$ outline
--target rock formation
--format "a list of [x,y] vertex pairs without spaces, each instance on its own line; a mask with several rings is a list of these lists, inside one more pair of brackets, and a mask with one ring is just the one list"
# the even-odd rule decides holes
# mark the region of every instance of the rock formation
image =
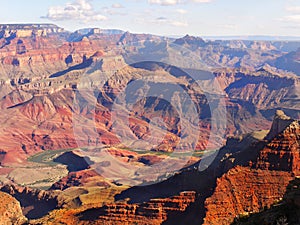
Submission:
[[284,112],[281,110],[277,110],[273,120],[272,126],[270,131],[266,138],[267,140],[271,140],[272,139],[277,135],[284,131],[293,121],[294,120],[287,116],[286,116]]
[[19,202],[14,198],[10,195],[2,192],[0,192],[0,224],[11,225],[19,225],[24,224],[27,220],[22,213],[21,207]]
[[[92,170],[82,170],[84,171],[74,172],[70,172],[67,177],[62,178],[61,180],[53,184],[51,188],[49,189],[54,190],[64,190],[68,188],[73,187],[84,186],[90,179],[91,178],[100,176],[98,173]],[[109,187],[110,185],[106,182],[101,182],[103,183],[98,182],[97,185],[99,187]]]
[[63,33],[64,29],[57,26],[53,24],[0,24],[0,38],[4,38],[11,39],[15,37],[18,38],[24,38],[36,36],[47,36],[52,34]]
[[[91,219],[96,224],[121,224],[125,222],[143,224],[173,224],[177,223],[184,224],[231,224],[235,219],[256,213],[271,207],[277,202],[281,201],[283,197],[296,204],[298,200],[295,196],[295,192],[288,192],[293,194],[285,195],[287,188],[294,190],[294,185],[289,185],[299,170],[296,166],[293,167],[290,158],[286,157],[281,158],[281,154],[275,152],[279,149],[293,149],[293,140],[298,143],[297,129],[293,129],[298,120],[291,120],[282,131],[277,134],[270,141],[264,138],[274,131],[252,133],[235,140],[230,140],[227,145],[219,153],[212,165],[205,172],[199,172],[196,164],[185,169],[163,182],[143,187],[133,187],[123,192],[115,198],[122,201],[89,209],[83,209],[68,215],[79,224],[88,224]],[[278,112],[274,119],[275,124],[285,123],[287,118],[282,112]],[[289,156],[297,155],[297,151],[293,150]],[[266,152],[272,152],[270,156],[262,157]],[[278,166],[264,167],[267,163]],[[277,148],[269,149],[276,144]],[[297,150],[299,155],[299,146]]]
[[49,192],[41,190],[36,190],[25,187],[18,187],[11,185],[4,185],[0,190],[3,192],[7,193],[12,196],[19,201],[18,204],[21,204],[23,214],[24,214],[27,218],[32,219],[41,217],[45,215],[50,211],[60,207],[63,205],[64,200],[59,197],[54,193]]
[[170,215],[185,211],[188,206],[195,201],[195,192],[181,192],[178,196],[174,196],[170,198],[155,199],[151,199],[149,202],[140,204],[125,204],[121,203],[117,204],[106,205],[101,208],[97,209],[90,209],[83,212],[78,215],[78,216],[83,223],[81,224],[88,224],[88,221],[93,220],[97,220],[96,224],[105,224],[112,223],[117,225],[126,223],[131,224],[136,224],[134,223],[143,224],[161,224],[167,219],[168,215]]
[[[288,117],[281,111],[277,112],[270,132],[267,136],[267,138],[273,137],[264,149],[261,150],[258,158],[256,164],[256,168],[260,169],[275,170],[292,172],[296,176],[300,174],[300,163],[299,152],[300,146],[299,140],[300,140],[299,136],[300,130],[299,121],[293,120]],[[276,133],[273,133],[277,131],[277,135],[273,135]]]
[[[271,117],[276,109],[283,108],[291,116],[299,117],[299,79],[295,74],[284,72],[266,65],[277,59],[287,63],[286,56],[297,62],[298,51],[287,55],[271,43],[238,41],[234,42],[205,41],[200,38],[188,36],[175,40],[173,44],[180,45],[194,53],[184,52],[184,57],[173,57],[170,39],[152,35],[113,31],[104,33],[100,30],[92,29],[71,34],[53,25],[0,25],[0,90],[0,124],[0,173],[4,183],[15,182],[7,174],[14,170],[14,166],[28,167],[27,157],[43,151],[83,147],[87,149],[108,146],[117,148],[110,150],[111,155],[126,162],[130,161],[139,166],[151,166],[163,161],[163,157],[133,153],[130,148],[168,155],[178,147],[182,154],[194,148],[198,151],[207,150],[212,126],[212,111],[219,103],[220,97],[224,97],[227,114],[219,116],[227,123],[227,127],[219,126],[216,130],[224,130],[225,136],[239,135],[229,139],[207,171],[200,172],[197,164],[183,166],[182,170],[158,178],[157,183],[143,187],[126,187],[116,181],[106,180],[90,168],[86,158],[71,151],[57,158],[57,162],[65,164],[71,172],[64,178],[54,183],[51,191],[42,191],[5,185],[1,190],[13,195],[21,204],[24,214],[31,219],[42,217],[46,221],[55,218],[55,213],[60,213],[76,223],[88,224],[92,218],[96,224],[122,224],[128,222],[142,224],[231,224],[236,216],[260,211],[282,198],[289,182],[300,174],[299,153],[299,122],[277,111],[270,131],[266,137],[264,132],[241,135],[243,133],[266,128],[271,125]],[[110,203],[87,201],[91,205],[81,206],[79,195],[94,194],[85,188],[102,188],[116,202]],[[64,202],[57,193],[70,193],[73,189],[79,192],[74,198],[76,209],[63,208]],[[212,67],[211,71],[201,71],[209,67],[193,68],[193,55],[201,56],[196,61]],[[181,119],[178,108],[171,105],[166,96],[182,106],[188,118]],[[124,110],[128,118],[119,117],[113,118],[117,110]],[[138,55],[144,52],[155,61],[143,61]],[[176,87],[188,94],[185,99],[181,99]],[[220,90],[211,90],[212,82],[219,82]],[[79,92],[85,88],[93,88],[90,94]],[[179,66],[162,63],[171,59]],[[78,121],[83,124],[74,132],[75,125]],[[216,137],[219,143],[225,142],[224,137]],[[109,160],[101,165],[108,170]],[[192,123],[192,127],[184,129],[185,123]],[[196,112],[192,114],[190,105],[195,106]],[[43,217],[50,211],[54,212],[48,217]],[[208,75],[213,76],[212,80],[207,79]],[[187,70],[182,65],[194,69]],[[147,96],[149,89],[153,95]],[[154,144],[145,144],[146,140]],[[187,137],[185,143],[180,142]],[[137,83],[137,89],[132,88]],[[214,148],[214,142],[209,147]],[[123,104],[128,100],[128,105]]]
[[203,224],[220,224],[224,225],[231,224],[236,216],[246,214],[262,211],[265,207],[269,207],[276,201],[282,198],[286,190],[286,188],[292,178],[291,173],[280,171],[274,171],[254,170],[247,168],[236,167],[228,171],[227,173],[217,180],[217,185],[212,196],[205,201],[206,214],[205,219]]
[[241,225],[264,224],[268,225],[277,224],[283,224],[296,225],[300,223],[300,212],[299,208],[300,204],[299,200],[300,188],[299,184],[300,178],[296,178],[290,182],[288,186],[285,194],[282,200],[279,201],[272,205],[271,208],[264,210],[259,213],[255,213],[246,215],[246,214],[242,215],[235,219],[234,225]]
[[244,167],[236,166],[231,169],[217,180],[216,187],[213,194],[205,202],[206,214],[204,224],[228,224],[232,223],[235,217],[239,215],[252,213],[261,211],[266,207],[268,208],[275,202],[280,200],[283,196],[289,183],[300,172],[299,161],[299,152],[300,146],[299,131],[299,121],[293,120],[285,115],[282,111],[277,111],[273,123],[272,127],[267,137],[267,144],[257,153],[252,150],[252,154],[258,154],[256,159],[250,162],[249,159],[249,166]]
[[[128,33],[108,34],[99,33],[95,28],[84,40],[68,41],[68,35],[59,28],[53,25],[4,25],[0,27],[6,33],[25,30],[29,32],[41,29],[47,29],[47,35],[37,35],[13,36],[7,40],[7,34],[2,37],[3,45],[0,49],[1,62],[3,66],[0,70],[1,76],[0,84],[1,88],[1,107],[3,115],[15,115],[25,129],[14,130],[15,125],[11,118],[7,121],[4,116],[2,121],[6,121],[7,129],[2,128],[0,132],[0,141],[10,139],[10,143],[2,149],[7,153],[2,161],[23,161],[27,156],[46,149],[77,148],[71,125],[73,110],[74,91],[80,87],[88,87],[100,85],[98,98],[99,108],[96,117],[99,122],[99,134],[102,140],[92,140],[96,143],[115,144],[120,142],[117,136],[111,132],[112,125],[110,121],[110,108],[118,93],[131,83],[145,75],[156,84],[160,79],[150,75],[156,72],[164,77],[164,70],[172,82],[165,85],[180,86],[187,90],[195,103],[201,119],[199,126],[201,133],[196,149],[201,150],[206,149],[211,128],[209,105],[207,99],[203,93],[193,89],[193,85],[186,83],[190,79],[187,73],[180,72],[178,68],[156,64],[157,70],[152,71],[146,63],[140,63],[138,69],[133,66],[127,67],[124,59],[121,55],[126,55],[127,59],[134,59],[135,49],[130,48],[123,54],[123,48],[115,44],[119,43],[128,44],[137,42],[153,55],[157,54],[161,56],[161,49],[157,50],[154,45],[144,43],[155,41],[162,42],[164,38],[151,35],[140,35]],[[286,107],[293,107],[298,104],[291,104],[290,100],[296,96],[297,84],[297,79],[293,77],[281,77],[277,74],[268,73],[263,71],[246,71],[235,69],[225,69],[214,73],[222,88],[228,96],[227,107],[228,113],[227,117],[228,127],[226,135],[238,134],[262,128],[271,124],[261,112],[268,111],[267,107],[282,104]],[[132,136],[136,139],[147,139],[150,133],[148,123],[151,118],[165,116],[168,134],[161,144],[152,150],[159,151],[173,151],[179,139],[179,135],[185,136],[178,125],[178,119],[173,109],[166,113],[167,107],[162,110],[156,110],[158,105],[164,104],[160,99],[152,98],[154,104],[139,102],[134,105],[134,113],[141,112],[131,118],[130,128]],[[197,52],[203,48],[214,49],[221,51],[230,51],[226,48],[220,49],[214,44],[195,37],[186,36],[176,41]],[[83,75],[100,75],[94,72],[101,72],[104,77],[109,73],[117,73],[104,84],[82,80]],[[92,107],[81,110],[89,115],[93,114]],[[162,51],[168,52],[168,46],[161,44]],[[192,149],[192,144],[188,142],[185,148]],[[84,140],[77,140],[83,145]],[[194,134],[187,130],[186,134]],[[88,134],[82,138],[88,139]],[[79,32],[81,36],[86,34]]]

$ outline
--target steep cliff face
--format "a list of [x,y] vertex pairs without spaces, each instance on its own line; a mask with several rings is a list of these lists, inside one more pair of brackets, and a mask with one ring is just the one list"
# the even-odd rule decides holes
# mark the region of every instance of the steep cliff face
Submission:
[[282,200],[275,204],[269,209],[263,211],[259,213],[249,214],[251,215],[245,215],[241,217],[237,218],[233,224],[236,225],[243,225],[264,224],[266,225],[281,224],[298,225],[300,222],[300,207],[299,209],[300,203],[299,199],[300,189],[300,178],[296,178],[290,182],[288,186],[285,194]]
[[157,199],[153,199],[146,203],[138,204],[125,204],[121,203],[117,204],[105,205],[103,208],[86,210],[78,215],[83,225],[84,224],[88,224],[88,221],[94,220],[98,221],[94,224],[113,224],[120,225],[125,223],[130,224],[161,224],[167,219],[168,215],[184,212],[189,205],[195,201],[195,192],[188,191],[190,192],[183,192],[176,196],[168,198]]
[[224,225],[231,224],[236,216],[249,213],[258,212],[265,207],[269,207],[276,201],[280,200],[283,196],[290,181],[293,177],[290,172],[278,171],[255,170],[243,167],[236,167],[228,171],[227,173],[217,180],[216,188],[212,196],[205,201],[206,214],[205,219],[203,224],[218,225],[216,224]]
[[[53,209],[61,207],[63,203],[63,199],[59,197],[54,193],[41,190],[36,190],[28,188],[21,187],[17,187],[12,185],[8,185],[1,187],[1,191],[7,193],[15,198],[20,202],[22,209],[23,214],[28,218],[31,219],[38,218],[43,216]],[[19,213],[18,209],[16,212]]]
[[285,114],[282,110],[277,110],[275,116],[274,116],[272,125],[270,131],[266,137],[267,140],[271,140],[276,136],[284,131],[294,120],[286,115]]
[[[207,198],[205,202],[206,214],[203,224],[228,224],[232,223],[235,217],[239,215],[252,213],[261,211],[265,207],[270,207],[275,201],[279,201],[283,196],[289,183],[295,176],[299,174],[299,139],[299,121],[293,120],[285,115],[281,110],[276,112],[271,130],[266,137],[266,145],[258,152],[252,151],[258,158],[249,159],[248,166],[241,167],[235,166],[217,180],[216,187],[211,197]],[[242,152],[239,157],[244,157]],[[232,159],[237,160],[233,155]]]
[[19,202],[14,198],[10,195],[2,192],[0,192],[0,222],[1,224],[10,225],[19,225],[24,224],[27,220],[22,213],[21,207]]
[[271,138],[277,130],[277,135],[271,140],[265,148],[260,151],[260,154],[257,160],[256,167],[258,169],[273,170],[286,171],[291,172],[296,176],[300,174],[300,160],[299,156],[300,142],[300,130],[299,121],[295,121],[284,115],[283,112],[277,112],[270,132],[266,138]]
[[53,24],[0,24],[0,38],[4,38],[11,39],[15,37],[20,38],[24,37],[41,36],[45,36],[53,34],[62,33],[64,32],[64,29],[57,26]]

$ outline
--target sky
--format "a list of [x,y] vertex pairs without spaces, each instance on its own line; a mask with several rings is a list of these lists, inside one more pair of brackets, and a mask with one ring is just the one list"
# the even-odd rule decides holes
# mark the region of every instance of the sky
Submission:
[[173,35],[179,36],[187,34],[198,36],[256,35],[289,36],[300,36],[300,0],[49,0],[45,1],[41,0],[28,0],[24,1],[20,0],[0,0],[1,4],[0,13],[0,23],[53,23],[70,31],[74,31],[78,29],[95,27],[109,29],[119,29],[136,33],[147,33],[170,36]]

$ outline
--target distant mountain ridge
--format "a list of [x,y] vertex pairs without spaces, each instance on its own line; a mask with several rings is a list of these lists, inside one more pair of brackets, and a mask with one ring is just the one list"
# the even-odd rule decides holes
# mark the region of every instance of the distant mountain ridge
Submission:
[[300,41],[300,37],[296,36],[283,36],[259,35],[236,35],[234,36],[203,36],[204,39],[211,40],[240,40],[257,41]]

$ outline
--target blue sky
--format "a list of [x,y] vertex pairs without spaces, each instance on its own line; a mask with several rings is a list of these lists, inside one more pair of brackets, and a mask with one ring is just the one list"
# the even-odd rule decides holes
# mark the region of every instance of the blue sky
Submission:
[[12,0],[8,1],[1,1],[0,16],[1,23],[54,23],[71,31],[85,27],[115,28],[138,33],[150,33],[164,35],[183,35],[187,34],[199,36],[204,36],[213,35],[217,36],[226,35],[265,35],[288,36],[300,36],[300,0],[254,0],[250,1],[242,0],[49,0],[45,1],[35,0],[20,1],[18,0]]

